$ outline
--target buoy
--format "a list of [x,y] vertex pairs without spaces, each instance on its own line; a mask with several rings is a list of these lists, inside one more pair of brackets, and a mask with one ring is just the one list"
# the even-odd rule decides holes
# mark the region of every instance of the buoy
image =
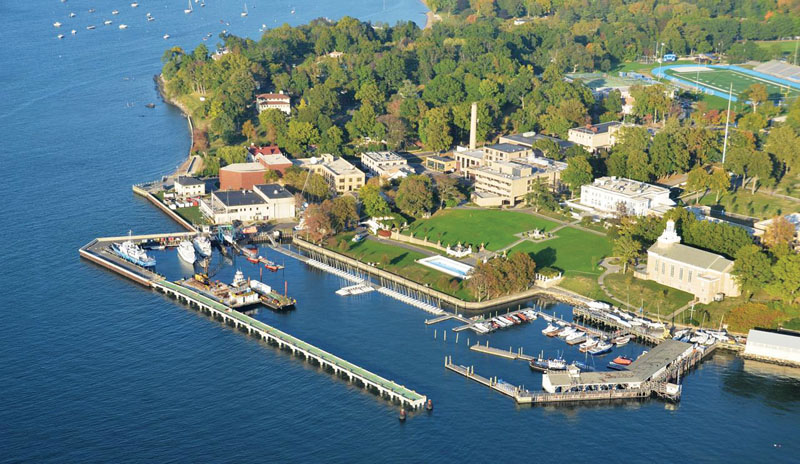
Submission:
[[433,409],[433,404],[431,399],[428,399],[426,404],[426,408],[428,411],[432,411]]
[[402,422],[406,420],[406,413],[405,409],[401,409],[400,412],[398,419]]

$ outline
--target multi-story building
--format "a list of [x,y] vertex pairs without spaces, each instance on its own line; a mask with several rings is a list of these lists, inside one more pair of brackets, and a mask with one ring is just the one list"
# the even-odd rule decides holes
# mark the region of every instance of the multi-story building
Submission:
[[365,174],[360,170],[346,160],[340,157],[338,158],[330,154],[324,154],[319,157],[295,160],[293,162],[299,166],[309,170],[310,172],[320,174],[337,194],[356,191],[365,184]]
[[260,94],[256,96],[256,104],[259,113],[269,109],[277,109],[287,114],[287,115],[291,114],[291,100],[289,96],[282,93],[270,93]]
[[403,172],[408,169],[408,164],[407,159],[394,152],[388,150],[383,152],[366,152],[361,154],[361,163],[364,168],[374,176],[387,177],[393,177],[399,172]]
[[200,204],[200,210],[216,224],[226,224],[234,221],[249,222],[257,222],[278,219],[290,219],[295,217],[295,201],[293,196],[281,186],[276,184],[264,184],[256,186],[251,190],[216,191],[212,193],[209,199],[201,199]]
[[457,168],[457,162],[454,158],[435,155],[432,155],[425,158],[425,168],[432,171],[446,173],[454,172]]
[[568,134],[568,140],[582,146],[591,152],[612,147],[616,142],[618,130],[622,127],[622,123],[618,121],[608,122],[569,129]]
[[264,183],[267,170],[261,163],[254,162],[248,163],[236,163],[225,166],[219,169],[219,174],[220,190],[231,190],[252,189],[254,185]]
[[524,200],[526,196],[537,182],[542,182],[555,190],[561,189],[560,174],[567,167],[566,163],[544,158],[531,157],[526,159],[516,159],[512,161],[495,161],[486,166],[469,169],[469,174],[475,181],[474,186],[473,201],[480,206],[512,206]]
[[578,202],[570,202],[571,205],[579,209],[605,216],[610,216],[622,213],[639,216],[651,214],[662,215],[676,204],[669,198],[670,189],[625,178],[609,177],[603,177],[594,180],[592,184],[582,185],[581,190],[581,195]]
[[565,151],[575,144],[574,142],[567,141],[557,138],[535,133],[536,132],[527,132],[519,134],[513,134],[500,136],[499,143],[504,144],[511,144],[518,145],[532,149],[535,156],[545,156],[541,151],[534,148],[533,147],[536,142],[540,140],[549,140],[556,144],[561,152]]
[[498,161],[508,161],[520,158],[525,158],[532,154],[532,150],[525,146],[508,143],[500,143],[486,146],[481,149],[485,152],[484,164],[486,164]]
[[485,165],[484,158],[487,154],[482,150],[456,150],[453,154],[456,161],[456,170],[465,177],[468,177],[468,170],[472,168],[477,168]]
[[174,183],[174,192],[180,197],[200,196],[205,194],[205,182],[193,177],[179,176]]
[[720,299],[725,296],[735,297],[740,295],[740,288],[731,273],[734,262],[716,254],[685,245],[680,243],[681,237],[676,233],[674,221],[668,220],[665,229],[654,245],[649,248],[646,275],[637,275],[664,285],[693,294],[699,302],[704,304]]

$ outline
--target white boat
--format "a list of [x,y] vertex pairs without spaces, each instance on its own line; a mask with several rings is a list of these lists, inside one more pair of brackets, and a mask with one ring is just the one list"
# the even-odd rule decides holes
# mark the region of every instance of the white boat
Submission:
[[692,330],[690,329],[684,329],[676,332],[673,337],[674,340],[679,340],[681,339]]
[[246,3],[244,3],[244,10],[241,14],[242,17],[244,17],[248,16],[248,12]]
[[104,23],[104,25],[111,25],[112,23],[112,21],[110,20],[105,20]]
[[606,342],[599,342],[596,346],[588,351],[588,353],[594,356],[603,354],[607,353],[611,351],[613,344]]
[[90,25],[85,28],[88,30],[93,30],[97,27],[93,25]]
[[184,240],[180,244],[177,248],[179,257],[188,263],[192,264],[196,261],[197,257],[196,256],[194,247],[190,241]]
[[563,329],[558,333],[558,337],[561,338],[566,338],[576,332],[575,328],[570,326]]
[[165,40],[170,38],[170,35],[168,34],[164,34],[163,39],[165,39]]
[[552,324],[548,324],[542,331],[542,334],[546,335],[551,332],[555,330],[558,327]]
[[597,338],[589,337],[578,347],[581,352],[585,352],[593,348],[598,342]]
[[117,10],[113,10],[112,13],[112,15],[118,15],[119,13],[119,11]]
[[78,32],[74,29],[72,29],[71,32],[72,35],[74,35]]
[[58,39],[62,39],[64,38],[64,34],[58,34]]
[[137,8],[139,5],[139,3],[138,2],[134,2],[129,5],[133,8]]
[[204,235],[199,235],[193,239],[193,244],[197,252],[206,258],[212,254],[212,248],[210,240]]
[[692,343],[704,344],[708,339],[708,335],[702,332],[698,331],[695,335],[691,337],[689,341]]
[[247,283],[247,281],[244,277],[242,271],[237,269],[233,280],[231,285],[234,287],[240,287]]
[[191,0],[188,0],[188,8],[186,9],[184,9],[184,13],[187,14],[188,14],[192,13],[193,9],[192,5]]
[[53,22],[53,26],[57,28],[61,27],[62,25],[63,24],[59,22],[55,22],[54,24]]
[[123,29],[127,29],[128,26],[125,24],[121,24],[117,27],[122,30]]
[[578,330],[566,337],[565,342],[570,345],[574,345],[582,342],[586,340],[586,333]]
[[70,18],[72,18],[76,17],[76,14],[73,12],[72,11],[69,15]]
[[96,10],[94,8],[90,8],[88,11],[88,13],[94,13]]
[[622,346],[630,342],[630,341],[632,337],[629,335],[625,335],[627,336],[622,336],[614,338],[613,343],[618,346]]

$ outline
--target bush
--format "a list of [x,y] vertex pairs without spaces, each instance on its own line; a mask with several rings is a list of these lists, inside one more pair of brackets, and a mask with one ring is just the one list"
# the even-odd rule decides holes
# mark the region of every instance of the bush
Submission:
[[741,332],[745,332],[751,328],[757,327],[772,328],[784,317],[784,313],[776,309],[771,308],[766,305],[757,303],[748,303],[735,308],[727,315],[727,323],[731,331]]

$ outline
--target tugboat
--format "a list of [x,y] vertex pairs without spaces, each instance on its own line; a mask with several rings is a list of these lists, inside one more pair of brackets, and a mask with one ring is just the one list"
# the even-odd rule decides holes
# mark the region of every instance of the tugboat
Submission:
[[568,366],[566,362],[562,359],[545,359],[540,356],[537,358],[530,361],[529,364],[530,369],[537,372],[554,371],[561,371],[566,370]]

